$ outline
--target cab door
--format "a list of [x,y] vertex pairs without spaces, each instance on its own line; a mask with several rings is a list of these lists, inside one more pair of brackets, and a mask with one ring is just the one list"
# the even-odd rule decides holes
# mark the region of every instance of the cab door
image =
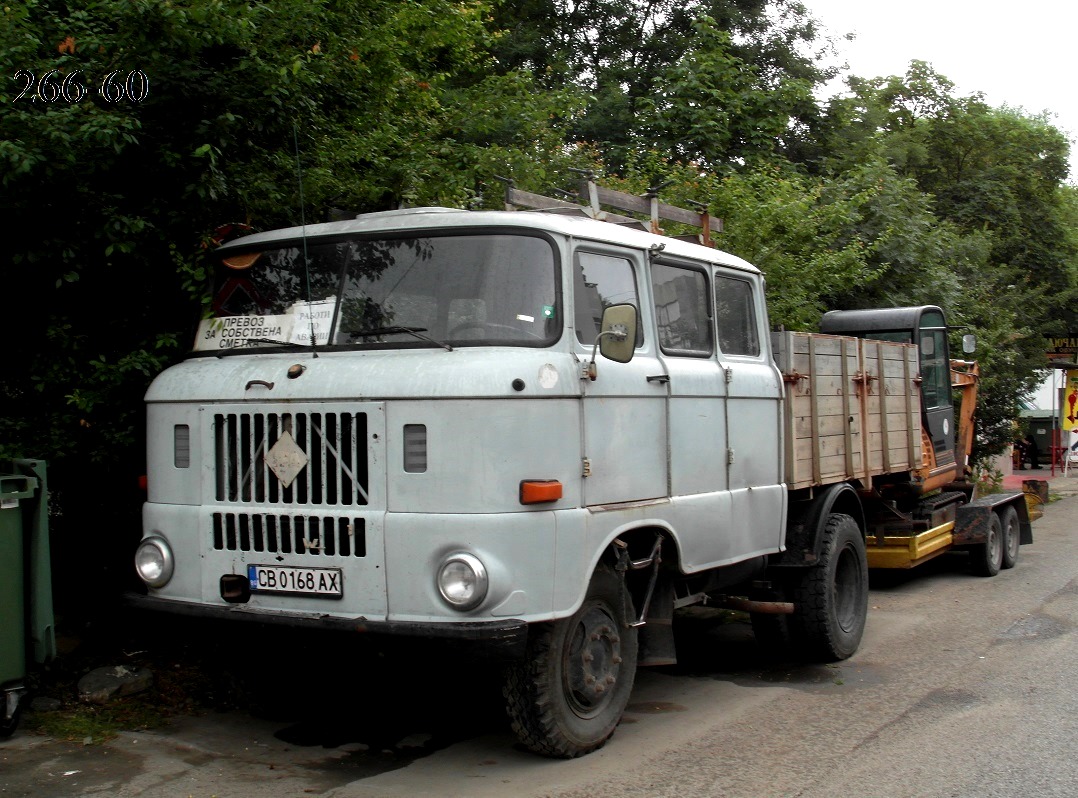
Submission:
[[688,496],[725,493],[728,484],[725,453],[728,446],[726,428],[726,386],[723,372],[716,357],[710,297],[710,281],[706,266],[668,259],[656,260],[651,263],[651,285],[660,358],[667,380],[670,477],[670,496]]
[[647,285],[643,282],[643,254],[638,251],[587,243],[576,250],[573,261],[575,351],[582,363],[590,360],[600,327],[603,309],[611,304],[630,303],[637,307],[639,320],[635,354],[628,364],[599,359],[597,380],[583,380],[583,492],[586,506],[614,504],[666,497],[668,492],[666,413],[666,390],[667,376],[657,356],[654,333],[650,327],[649,314],[640,312]]
[[731,548],[741,556],[779,550],[783,543],[787,495],[783,481],[784,471],[781,422],[782,376],[771,356],[763,298],[763,281],[760,275],[717,269],[713,278],[719,355],[719,362],[725,373],[728,444],[726,455],[732,515],[738,522]]
[[726,382],[716,354],[709,272],[707,265],[666,258],[654,258],[650,266],[651,288],[659,353],[667,377],[670,490],[672,509],[682,533],[678,539],[683,566],[690,571],[710,567],[738,558],[742,546],[737,539],[741,525],[733,523],[731,497],[728,489],[726,395]]
[[918,339],[921,369],[923,409],[927,431],[931,440],[937,467],[954,464],[954,414],[947,332],[945,321],[941,312],[934,309],[927,309],[920,316]]

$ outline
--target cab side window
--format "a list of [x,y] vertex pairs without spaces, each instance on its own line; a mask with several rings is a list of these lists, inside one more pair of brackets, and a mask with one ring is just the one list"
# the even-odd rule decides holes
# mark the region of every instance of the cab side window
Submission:
[[942,314],[934,310],[928,310],[921,316],[920,327],[920,352],[923,401],[926,409],[952,406],[952,394],[945,322]]
[[709,356],[712,352],[712,334],[706,275],[698,270],[661,263],[653,263],[651,269],[659,342],[663,352],[669,354],[695,356]]
[[750,281],[716,274],[715,285],[716,315],[720,350],[726,355],[759,356],[761,352],[758,321]]
[[[601,321],[604,308],[614,304],[629,303],[636,307],[639,315],[640,307],[634,274],[630,259],[596,253],[578,252],[574,269],[574,294],[575,298],[574,317],[578,342],[592,347],[601,329]],[[642,323],[638,326],[636,346],[640,347],[643,343]]]

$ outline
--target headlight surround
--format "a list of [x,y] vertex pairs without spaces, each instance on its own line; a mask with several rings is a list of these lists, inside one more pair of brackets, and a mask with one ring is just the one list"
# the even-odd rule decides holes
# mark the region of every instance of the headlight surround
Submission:
[[150,536],[141,541],[135,553],[135,567],[138,574],[144,583],[150,587],[159,588],[168,583],[174,573],[174,559],[170,546],[164,538],[157,536]]
[[478,606],[486,597],[489,585],[487,570],[480,559],[469,553],[459,552],[450,555],[444,559],[438,569],[436,582],[440,594],[445,602],[456,610],[465,611]]

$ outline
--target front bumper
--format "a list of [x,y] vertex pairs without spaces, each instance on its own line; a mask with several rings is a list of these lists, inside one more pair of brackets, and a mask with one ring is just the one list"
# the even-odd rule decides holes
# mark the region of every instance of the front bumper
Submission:
[[132,609],[219,620],[239,621],[255,624],[355,633],[391,640],[465,645],[486,657],[511,660],[523,658],[527,636],[528,623],[515,619],[488,621],[467,621],[440,623],[393,621],[370,621],[361,616],[354,618],[284,611],[267,612],[254,610],[244,605],[211,605],[163,598],[130,592],[124,594],[124,604]]

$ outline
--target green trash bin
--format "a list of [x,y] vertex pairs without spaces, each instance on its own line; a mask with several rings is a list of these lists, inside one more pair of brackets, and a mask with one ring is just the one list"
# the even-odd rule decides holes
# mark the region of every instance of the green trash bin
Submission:
[[0,470],[0,737],[10,736],[17,724],[29,661],[43,663],[55,657],[55,638],[51,583],[51,562],[48,532],[46,475],[45,462],[38,460],[15,460]]

